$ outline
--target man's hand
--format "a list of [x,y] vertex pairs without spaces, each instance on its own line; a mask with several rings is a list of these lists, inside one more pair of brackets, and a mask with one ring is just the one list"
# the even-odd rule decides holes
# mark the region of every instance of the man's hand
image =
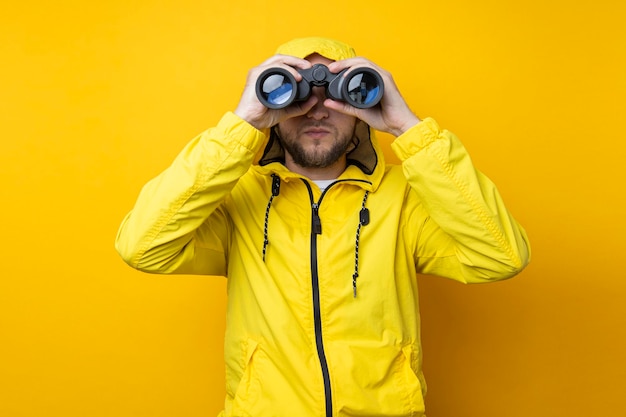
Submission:
[[297,72],[296,68],[305,69],[311,67],[311,63],[304,59],[286,55],[275,55],[264,62],[260,65],[251,69],[248,73],[246,84],[241,99],[234,113],[246,121],[259,130],[269,128],[289,118],[305,114],[317,103],[317,98],[312,95],[309,99],[303,102],[295,102],[286,108],[274,110],[266,107],[257,99],[255,87],[257,79],[263,70],[273,67],[281,67],[289,71],[295,77],[296,81],[300,81],[303,77]]
[[359,109],[345,103],[328,99],[323,103],[327,108],[338,111],[342,113],[352,115],[362,120],[375,129],[381,131],[389,133],[397,137],[413,126],[421,121],[410,109],[398,89],[390,73],[379,67],[367,59],[360,57],[356,57],[348,59],[334,62],[328,65],[329,70],[334,73],[338,73],[346,68],[369,67],[377,71],[382,77],[384,84],[384,93],[379,105],[368,109]]

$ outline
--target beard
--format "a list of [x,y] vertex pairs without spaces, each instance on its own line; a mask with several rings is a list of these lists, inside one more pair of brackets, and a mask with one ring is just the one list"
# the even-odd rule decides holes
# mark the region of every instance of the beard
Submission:
[[[289,153],[295,163],[299,166],[305,168],[325,168],[335,163],[343,156],[347,153],[350,146],[353,142],[356,124],[349,132],[340,132],[335,126],[319,122],[314,122],[300,126],[296,129],[286,132],[277,125],[276,132],[285,151]],[[330,132],[329,137],[317,144],[305,147],[302,140],[300,139],[306,130],[312,127],[322,127]],[[330,144],[325,144],[330,140]]]

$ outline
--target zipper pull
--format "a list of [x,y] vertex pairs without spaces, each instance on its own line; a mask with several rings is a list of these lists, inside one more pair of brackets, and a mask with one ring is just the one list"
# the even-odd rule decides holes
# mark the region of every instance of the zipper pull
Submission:
[[321,220],[319,216],[319,206],[317,203],[313,203],[312,208],[312,233],[318,235],[322,233],[321,222]]

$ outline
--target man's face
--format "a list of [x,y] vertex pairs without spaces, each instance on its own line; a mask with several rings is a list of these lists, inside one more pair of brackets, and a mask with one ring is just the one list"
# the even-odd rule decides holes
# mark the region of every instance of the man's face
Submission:
[[[337,112],[324,107],[323,102],[326,97],[324,87],[312,87],[312,94],[317,96],[318,100],[317,104],[306,114],[286,120],[277,126],[281,142],[285,150],[296,164],[304,168],[325,168],[344,158],[353,139],[357,118]],[[315,54],[307,58],[313,64],[320,63],[327,65],[333,61]]]

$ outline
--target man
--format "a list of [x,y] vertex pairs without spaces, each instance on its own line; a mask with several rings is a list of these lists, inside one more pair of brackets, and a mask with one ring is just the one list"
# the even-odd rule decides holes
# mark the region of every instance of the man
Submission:
[[[144,187],[134,207],[121,226],[115,246],[125,261],[138,270],[156,273],[224,275],[228,278],[227,328],[225,337],[226,389],[224,416],[423,416],[425,384],[422,372],[416,273],[434,274],[467,283],[495,281],[517,275],[530,260],[526,234],[507,211],[493,183],[475,169],[459,140],[431,119],[420,120],[407,106],[389,73],[356,54],[350,46],[329,39],[309,38],[292,40],[278,49],[277,54],[250,71],[238,108],[188,144],[170,167]],[[256,96],[255,83],[263,69],[281,66],[301,81],[299,71],[321,62],[335,75],[345,68],[368,67],[378,71],[384,82],[384,94],[378,106],[366,110],[326,98],[324,87],[314,87],[310,98],[275,111],[264,106]],[[392,133],[396,138],[392,146],[403,165],[386,165],[372,130]]]

